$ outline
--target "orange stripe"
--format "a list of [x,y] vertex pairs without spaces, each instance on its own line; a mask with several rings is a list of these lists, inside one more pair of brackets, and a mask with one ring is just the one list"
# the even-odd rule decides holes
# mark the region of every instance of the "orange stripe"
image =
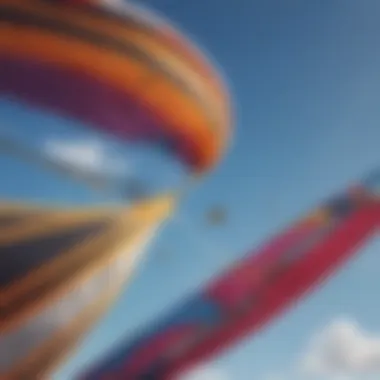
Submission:
[[[118,14],[110,7],[110,13],[114,12],[115,18],[105,13],[95,12],[97,13],[90,13],[86,10],[82,10],[81,17],[90,17],[91,21],[98,22],[97,26],[100,27],[100,22],[107,27],[109,24],[120,27],[120,32],[134,30],[142,35],[153,38],[159,43],[164,45],[167,49],[172,50],[179,56],[183,55],[185,59],[189,64],[193,65],[196,70],[201,72],[202,76],[212,81],[214,86],[222,93],[226,91],[225,87],[210,63],[203,56],[202,52],[194,47],[190,41],[166,21],[159,18],[154,15],[154,19],[142,9],[135,7],[132,8],[125,5],[126,12],[122,15]],[[77,7],[76,12],[79,13],[81,9]],[[140,18],[140,12],[143,16]],[[72,12],[72,8],[68,11]]]
[[[108,231],[98,236],[88,238],[73,248],[68,250],[59,257],[49,261],[40,267],[33,270],[20,281],[10,288],[2,289],[2,312],[0,316],[0,333],[20,327],[27,319],[40,312],[57,299],[89,279],[111,262],[122,256],[126,259],[133,254],[134,245],[146,237],[146,233],[152,226],[160,223],[168,217],[170,210],[166,210],[165,204],[154,204],[144,203],[129,210],[127,214],[109,215],[113,220],[114,226],[110,226]],[[72,219],[75,221],[75,214]]]
[[209,82],[211,82],[215,89],[219,94],[220,100],[225,108],[224,111],[225,123],[223,127],[229,130],[231,119],[231,101],[229,91],[227,87],[217,70],[213,69],[211,63],[206,60],[201,52],[189,41],[188,43],[184,43],[181,37],[176,33],[174,29],[169,26],[167,26],[161,30],[161,34],[157,37],[164,41],[170,48],[175,50],[177,54],[182,56],[182,58],[197,67],[203,78],[207,77]]
[[[157,76],[148,69],[134,60],[118,54],[109,52],[105,55],[104,50],[86,44],[79,41],[66,39],[40,32],[30,28],[25,28],[2,25],[0,29],[0,51],[19,56],[28,56],[37,58],[54,64],[63,67],[80,69],[114,86],[131,92],[149,106],[155,112],[166,120],[168,129],[174,134],[180,132],[200,145],[200,150],[204,153],[203,161],[207,164],[214,161],[219,153],[220,142],[214,140],[223,137],[210,131],[210,122],[201,108],[174,86],[161,76]],[[22,46],[14,43],[14,41],[24,41]]]
[[[156,34],[148,33],[146,28],[137,28],[134,21],[133,25],[128,24],[128,16],[125,17],[125,22],[124,24],[105,18],[95,17],[90,13],[83,11],[79,7],[77,11],[73,12],[72,7],[66,7],[54,5],[47,3],[34,3],[31,5],[22,0],[18,0],[10,1],[4,0],[0,1],[0,5],[3,1],[7,4],[17,5],[22,9],[27,10],[35,14],[56,18],[57,20],[64,21],[72,25],[85,27],[112,37],[117,38],[125,42],[133,42],[138,45],[148,48],[149,53],[153,56],[159,56],[171,66],[173,70],[181,72],[184,78],[190,78],[192,84],[210,96],[213,100],[213,105],[221,115],[220,124],[226,129],[226,120],[230,119],[227,111],[225,90],[219,81],[210,81],[212,69],[208,70],[208,64],[205,62],[200,63],[200,57],[196,59],[197,63],[194,66],[194,60],[189,61],[192,56],[201,55],[197,52],[183,49],[188,43],[185,39],[175,38],[175,32],[168,34],[169,28],[166,31],[166,35],[164,40],[161,30],[157,30]],[[165,42],[171,36],[170,45]]]
[[[20,327],[28,319],[41,312],[50,304],[72,290],[88,277],[95,274],[101,263],[103,263],[110,253],[105,249],[107,245],[104,236],[100,236],[95,241],[95,237],[89,241],[85,241],[79,248],[75,247],[64,254],[59,258],[46,263],[26,276],[23,280],[15,284],[14,288],[5,289],[4,293],[4,297],[8,297],[10,292],[17,290],[17,286],[26,287],[30,285],[28,290],[23,294],[17,294],[18,298],[3,311],[0,320],[0,332],[9,331]],[[103,250],[98,252],[98,256],[89,258],[89,246],[93,248],[96,247]],[[112,255],[112,247],[109,247]]]

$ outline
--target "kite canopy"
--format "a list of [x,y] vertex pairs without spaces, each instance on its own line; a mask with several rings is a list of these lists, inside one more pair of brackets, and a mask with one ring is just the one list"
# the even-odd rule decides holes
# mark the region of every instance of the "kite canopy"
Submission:
[[202,289],[188,298],[163,319],[159,319],[147,328],[121,343],[102,360],[98,359],[93,368],[78,378],[82,380],[105,379],[121,380],[128,379],[150,379],[161,380],[176,379],[181,372],[214,357],[250,334],[257,334],[260,329],[270,323],[316,287],[350,258],[360,246],[378,230],[380,221],[379,175],[376,173],[345,192],[333,197],[291,225],[257,250],[253,250]]
[[139,8],[117,2],[112,7],[109,1],[70,1],[0,0],[0,97],[8,97],[80,122],[85,126],[96,128],[129,141],[142,141],[156,143],[168,150],[186,164],[191,172],[205,172],[218,162],[224,151],[230,135],[231,121],[229,96],[219,76],[200,51],[170,26]]
[[40,379],[51,378],[50,374],[106,311],[119,295],[160,226],[172,213],[176,198],[169,194],[134,204],[130,207],[100,207],[88,209],[55,208],[0,202],[0,286],[1,302],[0,325],[0,379]]

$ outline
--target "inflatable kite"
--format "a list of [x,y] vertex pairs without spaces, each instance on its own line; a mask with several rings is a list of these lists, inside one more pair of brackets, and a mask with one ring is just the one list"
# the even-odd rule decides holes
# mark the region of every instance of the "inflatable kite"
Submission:
[[[58,169],[60,173],[73,177],[85,177],[92,184],[99,184],[99,178],[55,163],[40,150],[12,137],[11,132],[18,128],[24,138],[34,138],[41,119],[45,121],[47,131],[57,119],[63,126],[75,124],[85,131],[93,131],[139,147],[143,145],[165,151],[172,160],[182,164],[189,177],[198,176],[207,172],[218,162],[225,150],[231,130],[230,106],[227,90],[215,70],[201,52],[167,23],[131,5],[113,7],[105,1],[0,0],[0,118],[3,124],[0,139],[0,153],[9,154],[40,166]],[[0,379],[39,379],[48,375],[110,306],[135,267],[135,261],[160,224],[170,216],[177,201],[175,196],[156,196],[128,207],[123,206],[68,210],[63,207],[52,207],[4,202],[0,206]],[[138,193],[142,190],[135,184],[124,191]]]
[[132,339],[128,340],[83,376],[82,380],[118,379],[155,380],[170,380],[187,368],[212,357],[244,337],[255,332],[294,304],[299,299],[349,259],[358,249],[362,243],[380,228],[380,171],[342,195],[334,197],[261,247],[249,254],[234,266],[179,306],[166,318]]
[[[78,1],[0,0],[0,100],[5,99],[75,122],[85,128],[95,129],[130,143],[134,142],[162,150],[183,163],[189,174],[197,176],[207,171],[217,163],[225,151],[231,133],[231,113],[228,92],[219,76],[201,52],[169,25],[149,13],[131,5],[111,7],[109,1]],[[28,132],[34,133],[31,125]]]

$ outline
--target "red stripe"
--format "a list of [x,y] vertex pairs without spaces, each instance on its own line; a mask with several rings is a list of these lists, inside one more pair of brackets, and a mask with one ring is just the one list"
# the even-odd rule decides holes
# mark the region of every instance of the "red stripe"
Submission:
[[290,271],[265,291],[265,300],[248,315],[230,325],[222,331],[218,331],[201,346],[186,355],[172,365],[164,379],[170,379],[188,367],[215,356],[232,344],[246,335],[251,334],[275,318],[283,311],[289,308],[299,299],[342,265],[348,258],[354,254],[360,244],[376,229],[380,227],[380,202],[358,211],[339,227],[331,238],[316,247],[303,259],[297,262]]

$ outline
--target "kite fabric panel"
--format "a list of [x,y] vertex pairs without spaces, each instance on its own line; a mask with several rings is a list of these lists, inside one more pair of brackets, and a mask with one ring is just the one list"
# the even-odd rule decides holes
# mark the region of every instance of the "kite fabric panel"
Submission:
[[253,334],[295,303],[299,299],[342,265],[358,250],[360,244],[370,237],[380,225],[380,173],[376,173],[342,194],[334,197],[259,248],[251,252],[229,269],[173,310],[164,320],[158,322],[132,339],[128,339],[83,376],[81,380],[114,379],[145,379],[164,380],[171,379],[185,369],[214,356],[249,334]]

